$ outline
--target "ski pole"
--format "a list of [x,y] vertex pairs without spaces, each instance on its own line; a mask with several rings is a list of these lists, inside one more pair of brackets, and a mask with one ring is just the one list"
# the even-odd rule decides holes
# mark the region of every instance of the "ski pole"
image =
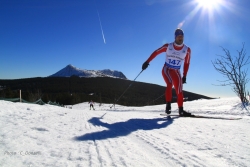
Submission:
[[106,114],[104,114],[99,118],[101,119],[108,113],[104,113]]
[[165,95],[165,93],[155,99],[147,103],[150,104],[152,102],[156,101],[157,100]]
[[131,86],[138,77],[143,71],[143,69],[136,77],[132,82],[131,84],[130,82],[130,84],[127,88],[115,102],[114,104],[111,104],[113,105],[109,108],[111,108],[117,103],[116,102],[120,101],[119,100]]

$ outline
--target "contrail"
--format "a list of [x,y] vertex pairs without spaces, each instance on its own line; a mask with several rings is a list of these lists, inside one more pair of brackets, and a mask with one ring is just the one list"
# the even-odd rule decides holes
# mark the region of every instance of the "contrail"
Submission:
[[101,29],[103,40],[106,45],[106,42],[103,30],[100,17],[99,12],[97,6],[96,0],[95,1],[95,3],[97,11],[98,16]]
[[97,11],[100,25],[103,38],[105,45],[106,43],[105,38],[102,26],[99,14],[98,9]]

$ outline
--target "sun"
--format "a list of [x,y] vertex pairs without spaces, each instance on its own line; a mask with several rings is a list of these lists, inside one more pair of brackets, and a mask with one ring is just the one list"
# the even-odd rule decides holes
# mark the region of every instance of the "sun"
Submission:
[[219,6],[222,0],[196,0],[197,4],[198,2],[199,7],[208,9],[212,9],[218,7],[218,4]]
[[[199,25],[203,25],[203,23],[207,24],[207,22],[210,29],[215,29],[216,27],[215,21],[225,16],[224,14],[226,9],[227,10],[233,12],[236,14],[238,14],[240,13],[236,5],[228,0],[190,0],[183,6],[187,6],[191,7],[191,10],[190,11],[181,22],[178,23],[177,27],[181,28],[182,27],[185,25],[188,25],[195,17],[196,21],[196,24]],[[230,0],[232,1],[234,0]]]

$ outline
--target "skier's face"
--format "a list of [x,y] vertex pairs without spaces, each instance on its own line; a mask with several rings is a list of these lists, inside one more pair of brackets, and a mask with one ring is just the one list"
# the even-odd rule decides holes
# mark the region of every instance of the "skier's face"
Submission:
[[175,43],[179,45],[183,44],[184,38],[184,36],[182,35],[178,35],[175,39]]

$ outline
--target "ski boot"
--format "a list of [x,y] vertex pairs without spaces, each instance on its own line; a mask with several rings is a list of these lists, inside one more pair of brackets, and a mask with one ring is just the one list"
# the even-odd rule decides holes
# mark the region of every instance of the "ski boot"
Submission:
[[169,102],[167,102],[166,107],[165,113],[167,114],[171,114],[171,103]]
[[179,107],[179,116],[184,117],[194,117],[194,115],[190,114],[192,113],[186,112],[187,111],[183,110],[183,107]]

